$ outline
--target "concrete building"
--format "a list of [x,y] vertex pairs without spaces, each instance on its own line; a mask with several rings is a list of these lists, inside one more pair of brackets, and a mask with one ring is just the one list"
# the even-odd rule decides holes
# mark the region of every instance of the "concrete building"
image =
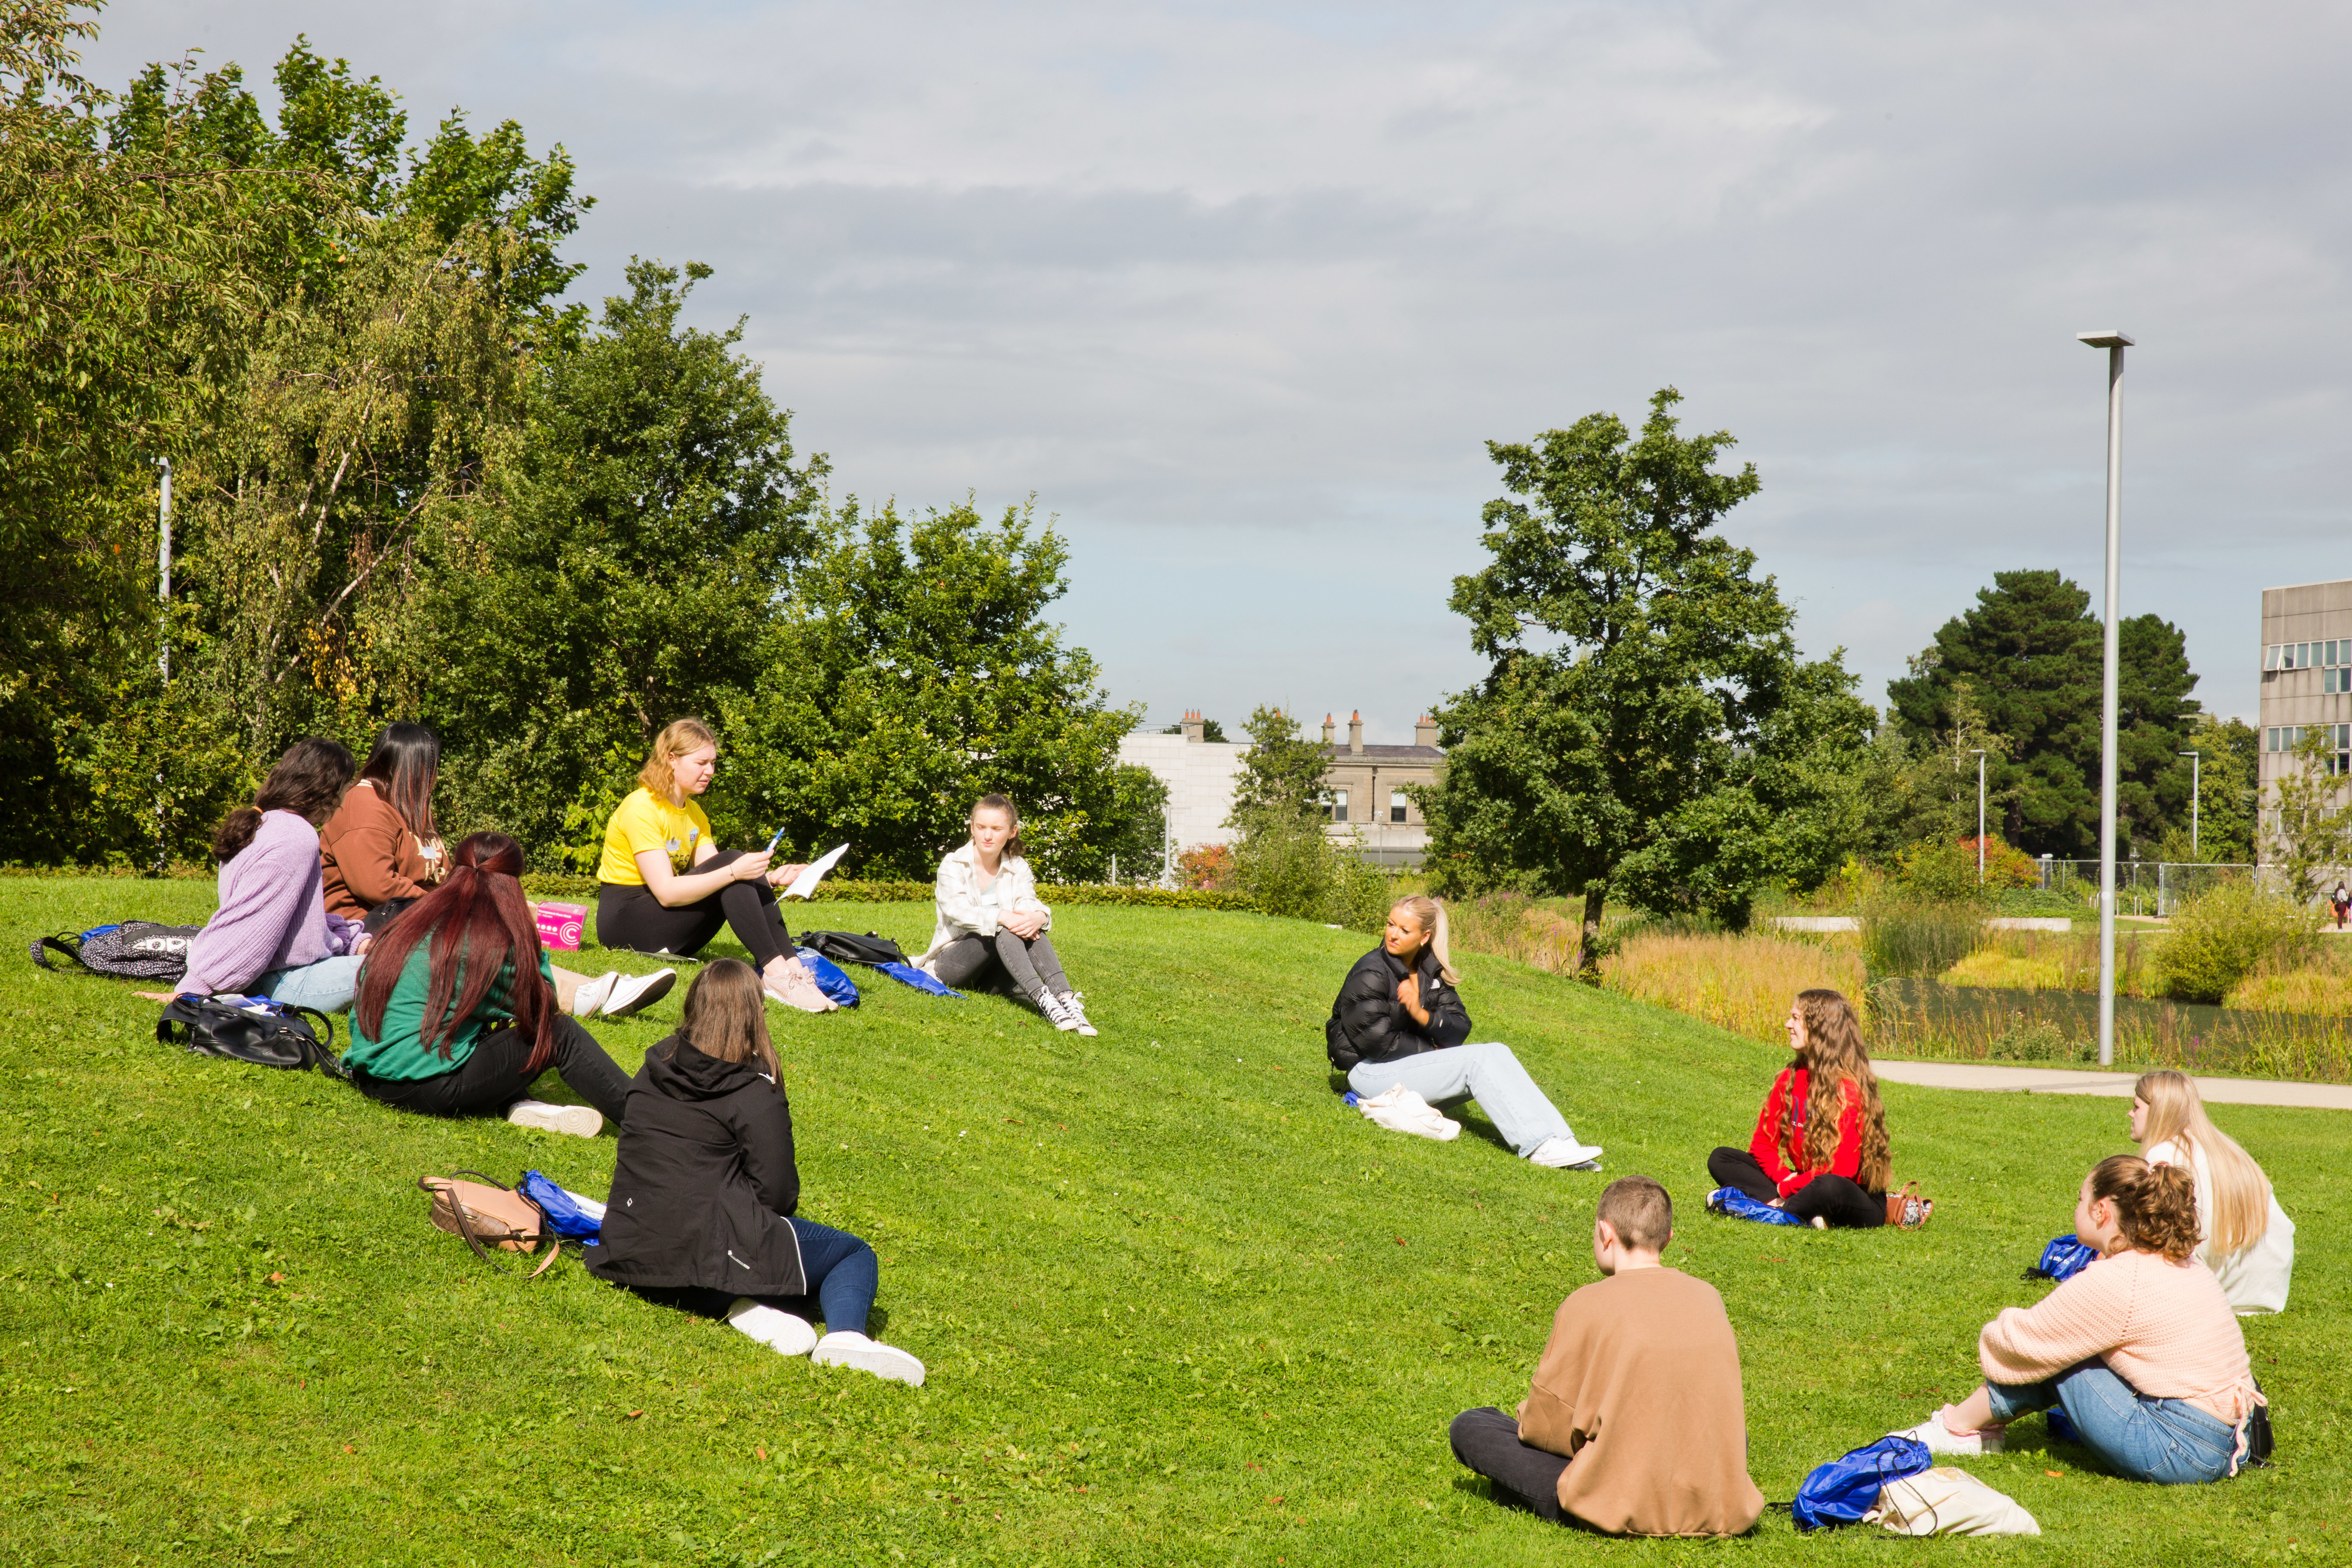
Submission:
[[1247,743],[1206,742],[1201,712],[1193,710],[1185,713],[1181,734],[1131,733],[1120,740],[1117,761],[1147,767],[1169,787],[1168,828],[1176,854],[1199,846],[1230,844],[1237,836],[1226,826]]
[[2292,754],[2308,727],[2318,726],[2326,732],[2336,774],[2352,772],[2352,579],[2264,590],[2262,598],[2262,665],[2259,727],[2262,745],[2258,774],[2263,819],[2267,826],[2276,802],[2276,784],[2293,763]]
[[1368,745],[1363,742],[1360,711],[1351,712],[1345,746],[1337,743],[1335,720],[1327,712],[1321,738],[1329,761],[1324,781],[1332,836],[1358,835],[1369,858],[1387,865],[1419,866],[1426,851],[1429,837],[1421,811],[1405,792],[1405,785],[1435,784],[1444,766],[1444,752],[1437,746],[1437,724],[1428,714],[1417,720],[1412,745]]

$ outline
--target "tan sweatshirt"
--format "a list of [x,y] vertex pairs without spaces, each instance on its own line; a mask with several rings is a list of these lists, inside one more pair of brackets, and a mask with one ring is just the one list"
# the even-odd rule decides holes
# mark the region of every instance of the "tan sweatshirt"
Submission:
[[1747,1472],[1743,1390],[1737,1342],[1719,1295],[1712,1285],[1664,1266],[1620,1273],[1573,1292],[1561,1305],[1518,1418],[1522,1441],[1572,1459],[1558,1484],[1561,1508],[1597,1529],[1615,1533],[1670,1535],[1738,1534],[1751,1528],[1765,1503]]
[[368,781],[354,784],[319,835],[326,910],[357,921],[380,904],[395,898],[417,898],[426,891],[432,868],[405,821]]

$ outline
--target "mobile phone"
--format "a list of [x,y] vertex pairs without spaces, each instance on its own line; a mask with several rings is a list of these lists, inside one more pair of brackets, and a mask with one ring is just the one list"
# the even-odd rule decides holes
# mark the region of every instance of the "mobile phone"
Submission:
[[780,827],[774,833],[763,852],[772,854],[777,845],[781,841],[784,829]]

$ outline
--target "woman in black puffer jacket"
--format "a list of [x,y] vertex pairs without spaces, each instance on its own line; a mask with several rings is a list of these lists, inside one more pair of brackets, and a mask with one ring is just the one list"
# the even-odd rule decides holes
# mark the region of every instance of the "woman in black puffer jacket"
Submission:
[[[864,1333],[879,1278],[873,1248],[854,1236],[793,1215],[800,1194],[789,1107],[765,1022],[760,973],[740,961],[722,959],[707,965],[688,988],[679,1031],[651,1048],[628,1093],[610,1200],[589,1268],[602,1279],[706,1315],[723,1315],[738,1329],[786,1354],[810,1353],[817,1364],[848,1364],[888,1379],[921,1384],[924,1365],[908,1352],[871,1340]],[[829,1330],[821,1339],[803,1315],[813,1298]]]
[[1327,1022],[1327,1053],[1358,1097],[1370,1099],[1400,1087],[1433,1105],[1474,1097],[1515,1152],[1541,1166],[1598,1170],[1601,1148],[1578,1144],[1568,1124],[1506,1045],[1496,1042],[1467,1044],[1471,1025],[1447,952],[1447,920],[1442,905],[1425,896],[1402,899],[1389,910],[1382,943],[1351,967]]

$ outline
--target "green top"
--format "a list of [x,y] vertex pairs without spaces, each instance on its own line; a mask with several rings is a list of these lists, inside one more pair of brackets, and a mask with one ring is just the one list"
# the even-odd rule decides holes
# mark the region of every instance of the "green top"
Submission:
[[[347,1067],[362,1070],[375,1078],[397,1081],[413,1081],[436,1077],[455,1069],[470,1057],[481,1035],[491,1024],[512,1020],[510,1001],[515,973],[512,963],[505,964],[475,1013],[453,1028],[445,1039],[449,1053],[446,1058],[422,1043],[425,1010],[430,988],[430,942],[412,952],[385,1006],[381,1038],[371,1038],[360,1023],[360,1011],[355,1005],[351,1012],[351,1044],[342,1059]],[[537,953],[541,978],[553,987],[550,958],[543,949]],[[463,965],[460,962],[457,989],[463,989]]]

